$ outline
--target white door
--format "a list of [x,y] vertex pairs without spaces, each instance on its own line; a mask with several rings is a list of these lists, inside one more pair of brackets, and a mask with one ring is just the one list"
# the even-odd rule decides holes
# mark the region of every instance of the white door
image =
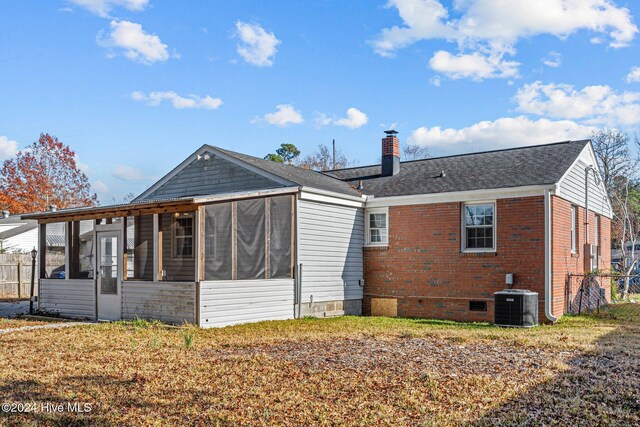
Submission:
[[116,231],[106,231],[102,232],[97,232],[97,267],[96,271],[97,289],[97,316],[99,320],[119,320],[121,317],[121,286],[120,249],[119,245],[120,233]]

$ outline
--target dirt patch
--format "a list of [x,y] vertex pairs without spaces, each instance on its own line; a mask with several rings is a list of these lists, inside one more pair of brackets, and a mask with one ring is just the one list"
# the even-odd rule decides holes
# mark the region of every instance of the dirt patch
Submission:
[[402,375],[413,375],[428,372],[443,376],[484,375],[496,377],[512,376],[520,374],[530,376],[533,370],[538,370],[566,362],[574,358],[578,352],[531,348],[520,348],[507,346],[497,343],[460,343],[455,340],[444,340],[433,338],[398,338],[392,339],[359,338],[334,340],[289,342],[283,344],[254,347],[233,347],[202,351],[202,357],[224,360],[259,356],[288,361],[307,373],[321,373],[327,371],[357,371],[365,373],[380,371]]

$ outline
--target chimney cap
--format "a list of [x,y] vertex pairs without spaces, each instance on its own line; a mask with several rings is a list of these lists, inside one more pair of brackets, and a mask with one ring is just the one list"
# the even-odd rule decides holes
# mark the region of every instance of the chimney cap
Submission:
[[389,129],[391,130],[385,130],[384,133],[388,136],[394,136],[400,133],[393,129]]

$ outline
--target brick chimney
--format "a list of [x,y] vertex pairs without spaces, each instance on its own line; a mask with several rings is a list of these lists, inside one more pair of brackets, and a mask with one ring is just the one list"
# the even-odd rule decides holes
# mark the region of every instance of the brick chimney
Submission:
[[397,137],[398,132],[394,130],[385,131],[386,136],[382,140],[382,152],[381,175],[384,176],[390,176],[395,175],[399,172],[400,164],[400,153],[399,140]]

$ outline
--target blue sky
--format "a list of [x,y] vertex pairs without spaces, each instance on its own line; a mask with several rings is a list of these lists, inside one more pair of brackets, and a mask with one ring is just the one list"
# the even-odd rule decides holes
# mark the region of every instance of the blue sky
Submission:
[[0,4],[0,161],[37,139],[40,132],[55,134],[73,149],[104,204],[129,192],[139,193],[204,143],[261,156],[275,149],[281,142],[294,143],[306,154],[336,138],[338,147],[359,164],[371,164],[379,159],[381,131],[393,126],[400,131],[401,144],[427,144],[433,156],[583,138],[595,127],[613,127],[634,133],[640,121],[640,52],[637,16],[640,12],[639,2],[606,0],[501,0],[241,1],[93,0],[3,0]]

